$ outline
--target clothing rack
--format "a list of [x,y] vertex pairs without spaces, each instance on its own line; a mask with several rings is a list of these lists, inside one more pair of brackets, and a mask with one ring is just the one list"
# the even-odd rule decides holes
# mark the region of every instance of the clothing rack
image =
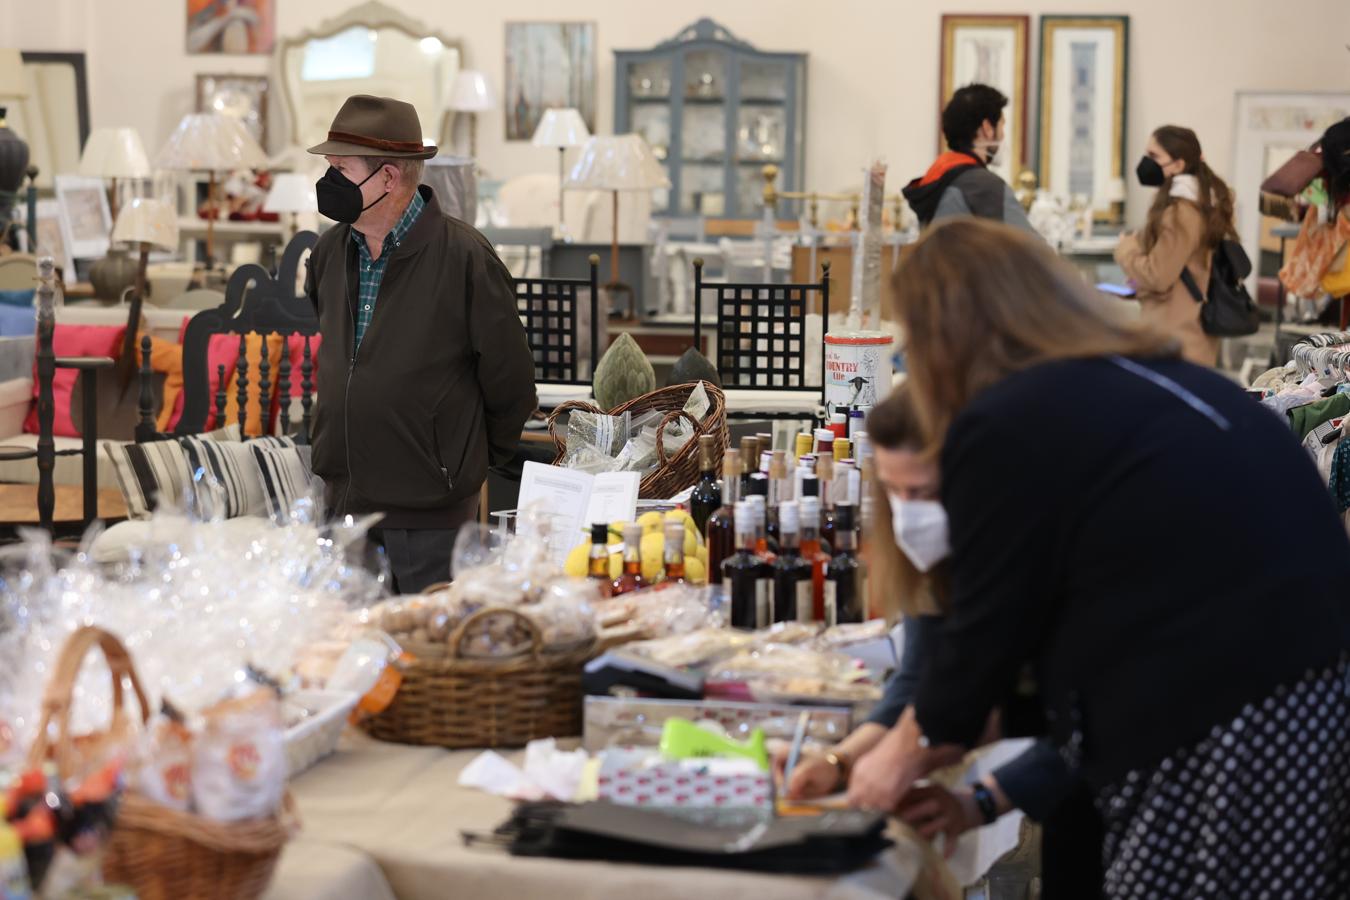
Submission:
[[1342,381],[1350,380],[1350,330],[1312,335],[1295,344],[1291,351],[1291,355],[1300,375],[1305,376],[1314,373],[1337,376],[1337,380]]

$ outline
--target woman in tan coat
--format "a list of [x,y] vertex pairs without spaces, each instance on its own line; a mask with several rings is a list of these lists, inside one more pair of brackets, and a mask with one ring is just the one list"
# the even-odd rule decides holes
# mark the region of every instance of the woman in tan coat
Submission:
[[1181,339],[1185,359],[1206,366],[1215,366],[1220,341],[1204,332],[1200,322],[1201,305],[1181,278],[1183,269],[1189,270],[1199,291],[1204,294],[1209,282],[1212,253],[1224,237],[1234,233],[1232,191],[1205,163],[1198,138],[1191,129],[1165,125],[1154,132],[1136,171],[1141,184],[1159,189],[1142,231],[1124,234],[1115,252],[1116,261],[1135,284],[1143,318]]

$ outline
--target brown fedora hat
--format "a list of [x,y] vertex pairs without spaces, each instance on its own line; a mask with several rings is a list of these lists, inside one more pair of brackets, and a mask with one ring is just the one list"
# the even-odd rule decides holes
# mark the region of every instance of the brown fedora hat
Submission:
[[307,152],[318,155],[351,156],[374,156],[395,158],[426,159],[436,155],[437,147],[424,145],[417,110],[409,103],[395,99],[359,94],[348,98],[334,118],[326,141],[310,148]]

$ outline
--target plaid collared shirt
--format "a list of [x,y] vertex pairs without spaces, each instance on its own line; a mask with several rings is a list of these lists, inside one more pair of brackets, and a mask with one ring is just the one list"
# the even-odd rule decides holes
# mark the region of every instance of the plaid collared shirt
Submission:
[[379,259],[373,260],[363,233],[353,228],[351,234],[358,249],[358,261],[359,277],[355,331],[355,343],[358,348],[372,319],[386,265],[392,253],[401,243],[425,206],[419,191],[415,193],[405,212],[393,229],[385,238]]

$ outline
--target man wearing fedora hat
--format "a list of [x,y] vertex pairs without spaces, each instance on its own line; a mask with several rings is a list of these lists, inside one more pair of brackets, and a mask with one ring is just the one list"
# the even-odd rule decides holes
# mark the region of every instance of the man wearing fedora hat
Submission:
[[415,107],[395,99],[358,95],[348,98],[334,119],[326,141],[308,150],[325,157],[331,166],[316,186],[319,212],[339,223],[321,236],[310,258],[305,291],[318,312],[321,335],[312,458],[314,472],[324,479],[329,510],[337,516],[383,513],[371,536],[385,549],[399,593],[413,593],[450,577],[450,557],[457,528],[474,518],[488,468],[511,460],[524,423],[537,406],[532,355],[517,310],[511,277],[488,241],[472,227],[442,213],[430,188],[420,185],[423,163],[437,148],[425,145]]

